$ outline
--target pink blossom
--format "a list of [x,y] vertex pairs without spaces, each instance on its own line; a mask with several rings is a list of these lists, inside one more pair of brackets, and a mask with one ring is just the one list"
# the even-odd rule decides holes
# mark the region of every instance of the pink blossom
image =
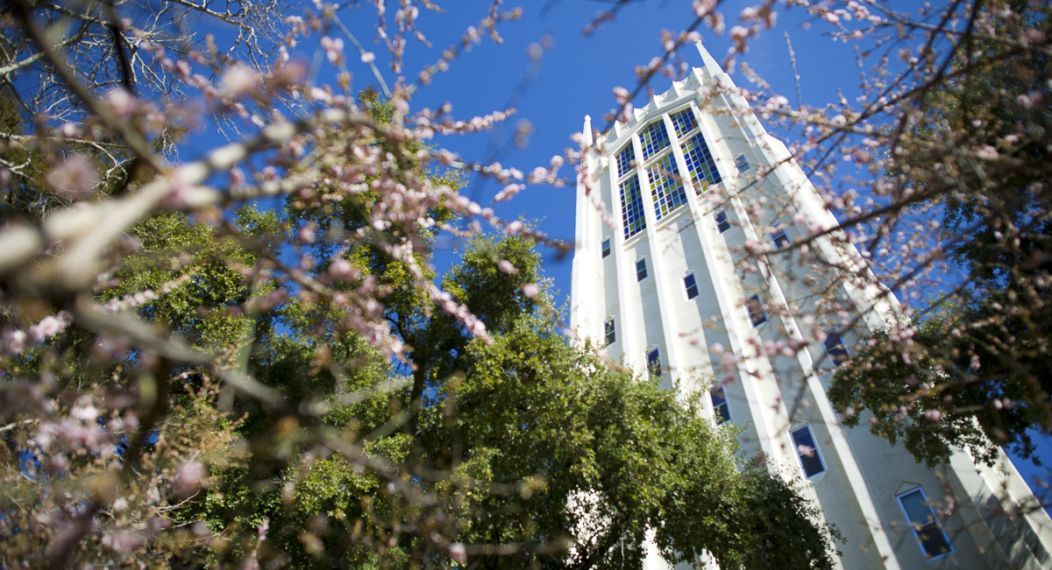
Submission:
[[109,91],[105,97],[106,101],[117,115],[125,118],[130,116],[138,109],[138,102],[135,97],[123,88],[116,88]]
[[61,163],[46,174],[46,181],[58,195],[71,199],[77,199],[89,195],[99,183],[99,177],[95,166],[89,158],[81,154],[72,154]]
[[57,334],[63,330],[68,326],[68,321],[62,319],[53,315],[49,315],[36,324],[30,327],[29,334],[32,339],[36,342],[40,342]]
[[539,292],[539,288],[537,284],[533,283],[529,283],[522,287],[523,293],[527,298],[535,298]]
[[457,542],[450,545],[449,548],[449,555],[451,559],[459,564],[466,564],[468,559],[465,544]]
[[503,272],[507,274],[513,275],[517,273],[517,269],[515,267],[510,261],[503,259],[498,261],[498,268]]
[[0,353],[14,354],[18,354],[24,351],[25,349],[28,336],[24,331],[16,329],[5,329],[0,337]]
[[220,81],[220,92],[224,95],[231,98],[237,98],[250,93],[254,90],[259,80],[258,75],[255,70],[244,64],[235,64],[227,69],[223,74]]
[[204,465],[195,459],[186,462],[177,469],[173,482],[176,491],[182,495],[188,495],[193,493],[203,486],[207,473]]

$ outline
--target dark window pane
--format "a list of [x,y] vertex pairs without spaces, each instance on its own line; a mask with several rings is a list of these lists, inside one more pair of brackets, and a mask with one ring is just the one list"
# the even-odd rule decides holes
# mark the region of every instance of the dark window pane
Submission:
[[730,420],[729,404],[726,399],[726,395],[723,386],[718,386],[710,390],[710,397],[712,401],[716,423],[722,424]]
[[663,372],[660,357],[660,352],[658,348],[654,348],[647,353],[647,364],[650,375],[655,376],[660,376]]
[[771,235],[772,236],[774,243],[777,248],[782,248],[787,246],[790,244],[790,240],[783,229]]
[[747,300],[747,307],[750,319],[753,325],[756,326],[767,321],[767,316],[762,302],[758,296],[754,295]]
[[692,299],[698,296],[699,292],[695,277],[693,274],[688,274],[683,279],[686,292],[688,299]]
[[792,438],[804,472],[805,476],[809,478],[825,471],[825,469],[812,433],[809,427],[805,426],[792,432]]
[[602,242],[602,257],[607,257],[611,252],[611,242],[608,238]]
[[735,162],[737,169],[739,173],[743,173],[749,170],[750,165],[746,156],[744,154],[737,156]]
[[929,558],[937,557],[952,551],[952,546],[934,512],[920,488],[919,488],[899,496],[900,503],[925,555]]
[[607,346],[614,343],[616,339],[616,331],[615,322],[613,318],[611,318],[606,321],[605,326],[605,340]]
[[715,217],[718,227],[719,232],[722,233],[729,229],[730,225],[727,215],[725,211],[721,211],[716,213]]
[[645,259],[639,259],[636,263],[637,280],[641,281],[648,276],[647,268]]
[[828,332],[825,342],[825,347],[835,365],[839,365],[848,359],[848,353],[844,344],[840,336],[836,333]]

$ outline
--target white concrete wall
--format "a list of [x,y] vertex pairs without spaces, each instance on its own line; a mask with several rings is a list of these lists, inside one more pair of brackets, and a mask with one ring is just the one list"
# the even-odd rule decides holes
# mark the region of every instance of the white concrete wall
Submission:
[[[813,341],[817,332],[837,327],[848,350],[869,333],[901,318],[896,299],[866,271],[862,259],[851,245],[824,237],[805,252],[793,250],[748,263],[743,251],[748,240],[768,245],[772,226],[783,228],[791,240],[808,235],[810,225],[833,229],[837,221],[824,209],[822,199],[783,144],[769,136],[720,68],[699,45],[705,65],[634,113],[636,119],[604,135],[607,155],[589,163],[590,181],[578,187],[577,232],[571,300],[571,324],[579,338],[589,338],[601,348],[605,320],[615,318],[617,341],[603,350],[610,359],[646,374],[646,351],[655,346],[661,350],[662,386],[704,392],[713,381],[724,382],[732,419],[747,457],[762,453],[771,468],[787,477],[803,477],[789,431],[810,424],[827,470],[805,483],[805,492],[846,538],[841,559],[843,568],[1049,568],[1052,545],[1052,525],[1042,509],[1010,519],[1004,515],[1035,499],[1006,459],[993,468],[978,466],[961,451],[950,464],[932,470],[917,463],[907,451],[869,433],[864,421],[855,429],[841,425],[825,394],[834,366],[821,343]],[[687,203],[658,222],[644,164],[637,165],[647,229],[625,240],[614,153],[629,144],[643,162],[638,131],[656,120],[664,121],[680,173],[686,178],[686,166],[668,113],[692,108],[724,181],[699,194],[685,180]],[[897,495],[920,485],[939,512],[955,552],[933,561],[926,560],[899,506]],[[767,306],[768,322],[753,327],[743,303],[757,293]],[[807,346],[803,351],[769,354],[766,345],[794,341]],[[586,186],[597,193],[614,223],[608,226],[584,190]],[[682,277],[693,272],[700,295],[687,300]],[[724,209],[733,226],[723,233],[717,230],[714,213]],[[738,174],[734,157],[743,154],[749,159],[750,171]],[[636,260],[646,258],[648,277],[637,282]],[[611,239],[612,253],[603,259],[600,250],[603,239]],[[586,119],[585,139],[592,140],[590,124]],[[727,368],[728,356],[739,364]]]

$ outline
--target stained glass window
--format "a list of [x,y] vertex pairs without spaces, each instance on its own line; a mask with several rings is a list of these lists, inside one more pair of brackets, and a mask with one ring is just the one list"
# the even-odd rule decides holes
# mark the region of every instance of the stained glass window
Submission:
[[635,159],[634,148],[630,143],[616,155],[617,169],[618,177],[620,178],[630,171],[634,167]]
[[663,121],[659,120],[649,125],[640,132],[640,141],[642,148],[643,159],[646,160],[654,156],[660,151],[669,146],[670,140]]
[[653,195],[656,218],[660,220],[671,212],[687,202],[686,195],[674,158],[672,154],[666,154],[653,165],[647,169],[648,177]]
[[682,136],[697,127],[697,123],[692,111],[689,108],[670,116],[677,136]]
[[624,233],[626,239],[636,234],[645,229],[646,225],[643,207],[643,202],[639,182],[637,176],[632,176],[624,181],[620,186],[620,194]]
[[709,149],[700,132],[687,140],[683,147],[684,158],[693,183],[697,192],[703,192],[708,185],[721,183],[721,178]]

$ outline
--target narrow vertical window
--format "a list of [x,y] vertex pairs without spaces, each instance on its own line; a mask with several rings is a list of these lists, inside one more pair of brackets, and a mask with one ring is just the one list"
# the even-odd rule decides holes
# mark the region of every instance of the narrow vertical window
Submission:
[[771,234],[776,248],[782,248],[787,246],[790,244],[790,240],[783,229]]
[[749,315],[750,320],[755,327],[767,321],[767,315],[763,303],[758,295],[753,295],[747,300],[746,305]]
[[720,425],[727,422],[731,419],[729,406],[723,386],[712,387],[709,392],[713,407],[716,424]]
[[729,229],[730,225],[726,211],[720,211],[715,214],[715,218],[718,228],[719,232],[722,233]]
[[926,558],[931,559],[938,558],[953,552],[953,547],[939,520],[922,488],[918,487],[897,497],[901,507]]
[[654,347],[647,352],[647,369],[650,375],[656,377],[662,375],[663,371],[661,362],[660,351],[658,347]]
[[619,185],[620,197],[622,209],[623,229],[625,240],[645,229],[646,225],[642,196],[638,176],[631,176]]
[[696,279],[693,273],[688,273],[683,279],[686,294],[688,300],[693,299],[698,296],[699,292]]
[[849,355],[840,335],[832,331],[827,331],[824,343],[827,352],[832,359],[835,365],[839,365],[847,360]]
[[745,154],[741,154],[736,157],[735,162],[736,167],[739,173],[744,173],[750,169],[750,164]]
[[635,165],[635,156],[633,147],[630,143],[616,155],[617,173],[619,178],[623,176],[631,170]]
[[604,334],[605,342],[605,346],[608,346],[612,344],[616,341],[616,331],[615,320],[612,316],[606,320],[605,325]]
[[607,239],[602,242],[602,257],[607,257],[611,252],[611,239]]
[[659,120],[651,124],[641,131],[639,135],[642,149],[643,159],[647,160],[665,148],[669,146],[670,140],[663,121]]
[[641,281],[648,276],[647,267],[645,258],[639,258],[636,263],[636,269],[637,281]]
[[678,137],[688,133],[698,126],[692,110],[688,108],[680,112],[671,115],[670,117],[673,123],[675,132]]
[[816,443],[814,435],[809,425],[806,425],[791,432],[792,439],[795,449],[800,461],[801,467],[806,478],[811,478],[826,471],[826,466]]

